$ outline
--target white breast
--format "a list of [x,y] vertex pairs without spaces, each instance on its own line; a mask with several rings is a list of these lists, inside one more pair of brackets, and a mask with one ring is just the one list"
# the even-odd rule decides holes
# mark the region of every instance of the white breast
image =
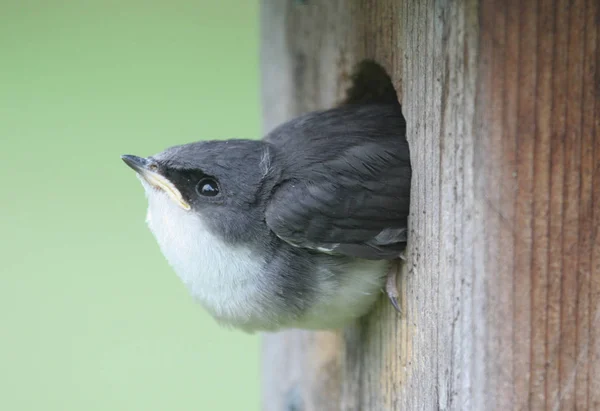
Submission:
[[[147,222],[165,257],[193,296],[222,324],[241,328],[247,331],[272,330],[280,326],[304,328],[337,328],[368,311],[373,302],[378,298],[389,263],[384,261],[356,260],[352,263],[346,262],[344,266],[332,267],[322,266],[313,278],[320,295],[300,318],[290,319],[280,307],[273,305],[275,300],[264,293],[268,290],[262,270],[264,263],[261,257],[252,253],[249,248],[231,246],[210,232],[198,214],[183,210],[163,193],[145,185],[149,202]],[[334,274],[342,269],[345,275]]]
[[195,213],[184,210],[162,193],[151,188],[147,190],[149,204],[147,218],[147,222],[165,257],[194,297],[219,321],[229,325],[251,327],[253,322],[260,321],[257,315],[262,309],[259,297],[260,278],[262,263],[259,256],[253,255],[249,249],[230,246],[209,232],[201,217]]
[[320,296],[300,319],[290,326],[311,329],[321,329],[338,328],[345,325],[350,321],[367,313],[375,302],[381,295],[382,286],[390,265],[389,261],[361,260],[356,259],[345,267],[342,275],[336,275],[326,267],[322,267],[317,273],[316,280],[319,284]]

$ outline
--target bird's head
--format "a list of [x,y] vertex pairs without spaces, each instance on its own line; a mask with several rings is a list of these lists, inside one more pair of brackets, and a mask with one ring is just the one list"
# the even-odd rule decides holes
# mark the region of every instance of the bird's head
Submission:
[[233,240],[241,235],[250,223],[258,217],[263,202],[261,195],[271,170],[271,153],[268,146],[261,141],[249,140],[223,140],[198,142],[172,147],[158,154],[145,158],[132,155],[122,155],[123,161],[137,173],[146,191],[150,205],[149,210],[151,214],[156,207],[171,209],[170,213],[187,213],[199,216],[209,228]]

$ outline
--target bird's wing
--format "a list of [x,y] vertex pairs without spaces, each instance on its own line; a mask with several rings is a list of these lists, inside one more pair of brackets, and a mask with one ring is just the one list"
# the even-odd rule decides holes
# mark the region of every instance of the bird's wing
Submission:
[[295,246],[328,253],[371,259],[396,259],[406,246],[411,174],[408,144],[403,135],[378,141],[373,139],[366,142],[347,146],[334,155],[328,155],[323,162],[312,164],[304,170],[298,170],[286,176],[275,189],[266,210],[266,221],[271,230],[281,239]]

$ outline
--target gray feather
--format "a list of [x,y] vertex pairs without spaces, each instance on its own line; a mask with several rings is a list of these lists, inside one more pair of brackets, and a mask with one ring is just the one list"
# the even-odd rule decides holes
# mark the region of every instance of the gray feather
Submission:
[[274,149],[280,175],[266,208],[266,221],[271,230],[280,238],[292,245],[325,252],[372,259],[395,259],[405,247],[411,177],[409,148],[405,136],[405,122],[398,105],[364,105],[360,106],[346,106],[323,112],[310,113],[285,124],[264,138]]

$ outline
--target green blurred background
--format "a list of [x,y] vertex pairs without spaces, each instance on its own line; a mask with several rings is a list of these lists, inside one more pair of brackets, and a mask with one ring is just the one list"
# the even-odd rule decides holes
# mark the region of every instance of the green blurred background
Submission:
[[192,299],[167,264],[144,222],[146,203],[140,183],[118,157],[123,153],[150,155],[171,145],[207,138],[260,137],[258,85],[258,0],[182,1],[52,1],[0,0],[0,321],[0,410],[259,410],[259,337],[219,328]]

